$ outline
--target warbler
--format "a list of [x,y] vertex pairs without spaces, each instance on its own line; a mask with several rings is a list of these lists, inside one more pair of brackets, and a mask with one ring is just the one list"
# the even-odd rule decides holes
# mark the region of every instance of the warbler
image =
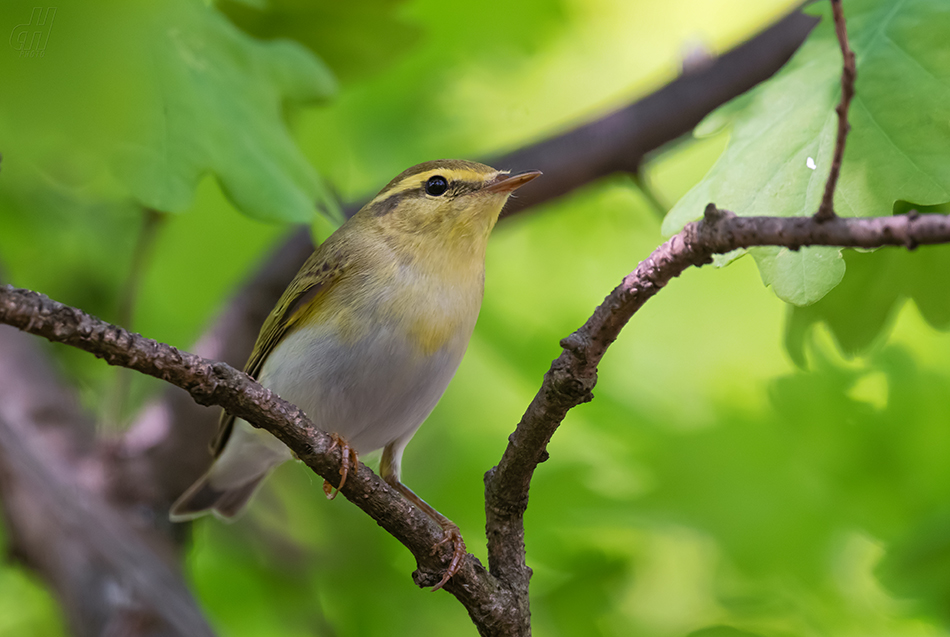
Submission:
[[[537,170],[514,175],[471,161],[439,160],[415,165],[394,178],[381,192],[318,247],[301,268],[264,323],[244,372],[303,410],[318,427],[331,434],[344,451],[340,488],[345,480],[348,462],[355,464],[356,455],[382,449],[379,475],[441,525],[445,542],[454,542],[453,560],[437,589],[455,573],[466,550],[457,526],[400,483],[401,461],[406,445],[440,399],[460,363],[474,329],[483,296],[486,246],[489,236],[510,193],[541,174]],[[271,470],[292,457],[290,450],[270,434],[223,412],[217,437],[213,443],[214,461],[210,469],[175,502],[169,515],[173,521],[189,520],[209,512],[228,520],[239,514]]]

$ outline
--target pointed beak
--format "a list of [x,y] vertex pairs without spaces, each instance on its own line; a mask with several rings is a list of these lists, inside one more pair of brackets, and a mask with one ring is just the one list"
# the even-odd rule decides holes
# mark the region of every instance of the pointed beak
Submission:
[[509,193],[529,182],[542,174],[541,172],[535,170],[515,175],[499,174],[483,188],[481,192],[502,193]]

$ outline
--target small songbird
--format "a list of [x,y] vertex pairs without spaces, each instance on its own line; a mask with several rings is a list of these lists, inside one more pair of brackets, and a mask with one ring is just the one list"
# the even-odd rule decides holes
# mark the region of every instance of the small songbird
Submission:
[[[300,270],[264,323],[244,372],[301,409],[343,449],[340,488],[354,456],[382,449],[380,476],[438,522],[445,533],[443,542],[454,542],[453,559],[437,589],[455,573],[466,550],[457,527],[400,482],[401,459],[406,445],[437,403],[457,369],[473,332],[483,296],[486,245],[489,236],[510,193],[541,174],[537,171],[513,175],[470,161],[442,160],[419,164],[398,175],[374,198],[316,249]],[[210,469],[172,505],[170,518],[182,522],[210,512],[229,520],[241,512],[266,476],[278,465],[292,457],[289,449],[271,435],[223,412],[213,449],[215,459]]]

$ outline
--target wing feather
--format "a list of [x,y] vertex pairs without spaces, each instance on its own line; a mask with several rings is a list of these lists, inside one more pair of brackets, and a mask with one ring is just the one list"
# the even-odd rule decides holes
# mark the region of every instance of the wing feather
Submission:
[[[283,339],[291,332],[302,317],[308,315],[318,307],[328,292],[339,279],[345,268],[344,260],[337,254],[327,255],[318,249],[308,259],[283,294],[274,309],[265,320],[251,355],[246,364],[244,370],[250,377],[257,379],[265,361]],[[230,435],[235,417],[222,410],[217,434],[210,445],[215,458],[221,453]]]

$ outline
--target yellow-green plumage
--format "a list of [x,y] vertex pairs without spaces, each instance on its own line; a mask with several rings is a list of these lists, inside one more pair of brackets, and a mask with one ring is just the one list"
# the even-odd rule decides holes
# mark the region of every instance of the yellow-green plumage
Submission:
[[[402,450],[438,400],[458,365],[470,338],[482,300],[486,241],[510,192],[539,173],[513,176],[474,162],[445,160],[420,164],[399,175],[315,251],[301,269],[267,319],[244,371],[304,410],[317,426],[342,437],[361,454],[383,447],[382,477],[398,485]],[[215,446],[216,460],[210,471],[180,498],[172,508],[172,519],[189,519],[210,510],[226,518],[238,514],[268,471],[291,455],[274,437],[224,414]]]

